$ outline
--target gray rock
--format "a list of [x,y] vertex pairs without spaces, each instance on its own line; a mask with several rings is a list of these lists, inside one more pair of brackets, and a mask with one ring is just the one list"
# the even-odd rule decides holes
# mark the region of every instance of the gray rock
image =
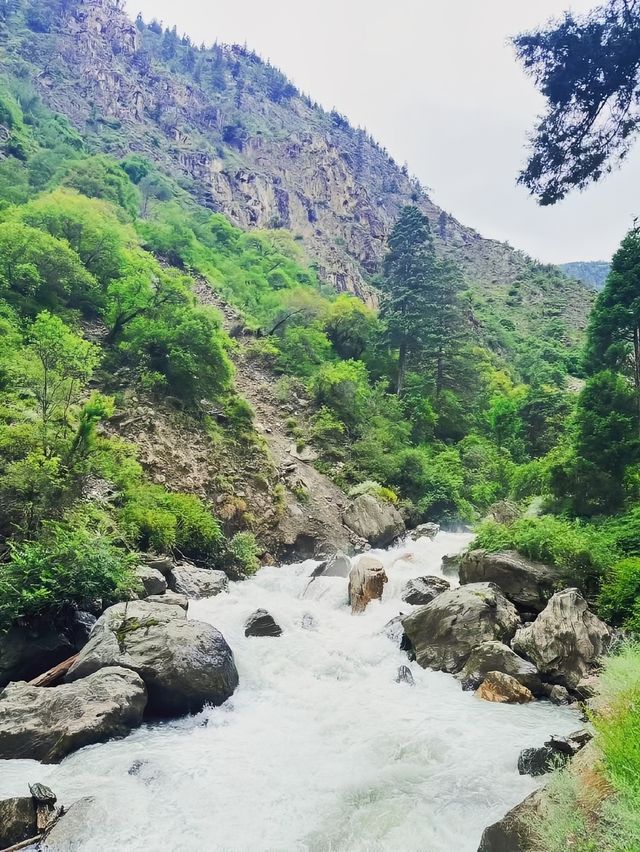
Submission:
[[66,677],[66,681],[74,681],[107,666],[120,666],[137,672],[147,686],[148,698],[147,712],[152,716],[171,716],[200,711],[205,704],[219,705],[232,695],[238,683],[238,676],[232,653],[222,634],[211,625],[196,621],[187,621],[185,611],[179,606],[134,601],[109,607],[97,622],[89,642],[82,650]]
[[228,577],[223,571],[199,568],[191,563],[184,562],[176,564],[168,578],[169,586],[172,591],[185,595],[189,598],[196,599],[211,597],[228,590]]
[[351,559],[341,550],[334,554],[325,562],[321,571],[316,576],[323,576],[347,578],[352,567]]
[[506,642],[512,638],[520,622],[516,609],[495,585],[487,583],[477,583],[443,592],[430,603],[403,617],[402,624],[416,655],[416,659],[421,666],[456,673],[462,669],[473,649],[484,642],[495,640]]
[[143,682],[137,674],[124,668],[106,667],[77,682],[48,688],[33,687],[23,682],[9,684],[0,694],[0,759],[32,759],[47,763],[57,763],[70,753],[85,746],[125,735],[141,723],[147,700],[147,693]]
[[159,571],[165,577],[170,573],[173,568],[174,564],[172,557],[169,555],[159,555],[147,553],[139,555],[140,562],[152,569]]
[[277,624],[272,616],[265,609],[259,609],[250,615],[245,624],[245,636],[262,637],[279,637],[282,633],[281,627]]
[[167,589],[167,582],[163,574],[154,568],[145,565],[141,565],[135,569],[135,575],[140,582],[142,587],[141,597],[145,598],[151,595],[162,595]]
[[564,737],[553,737],[541,747],[528,748],[521,751],[518,761],[518,770],[521,775],[529,775],[533,777],[538,777],[552,771],[565,764],[592,740],[592,735],[587,729],[582,729]]
[[507,645],[498,641],[487,641],[473,649],[463,669],[457,676],[465,690],[476,690],[490,671],[498,671],[513,677],[535,695],[542,693],[542,685],[539,673],[532,663],[520,657]]
[[343,520],[347,527],[374,546],[385,547],[405,532],[405,526],[401,516],[393,505],[379,501],[374,496],[367,494],[362,494],[352,501],[344,511]]
[[353,614],[363,612],[371,601],[382,597],[384,585],[388,579],[381,561],[372,556],[362,555],[351,569],[349,577],[348,595]]
[[189,600],[186,595],[180,594],[169,590],[160,595],[151,595],[144,600],[148,603],[165,605],[178,606],[187,612],[188,608]]
[[555,682],[570,689],[575,689],[597,660],[608,648],[612,638],[609,628],[589,610],[587,603],[578,590],[573,588],[563,590],[552,597],[547,606],[531,625],[518,631],[511,645],[515,651],[532,661],[540,672]]
[[72,633],[72,643],[75,649],[80,649],[88,640],[92,630],[98,618],[91,613],[79,610],[74,613],[72,625],[71,629]]
[[528,612],[540,612],[545,606],[562,580],[563,572],[556,567],[530,561],[514,552],[508,551],[489,553],[483,550],[475,550],[464,554],[461,560],[459,575],[461,585],[479,582],[494,582],[509,600],[519,608]]
[[429,603],[440,594],[450,589],[450,583],[443,578],[435,576],[424,576],[409,580],[405,586],[401,594],[401,599],[408,604],[415,605],[424,605]]
[[570,694],[566,688],[557,684],[543,684],[542,690],[544,695],[547,697],[550,702],[558,706],[565,706],[570,704],[571,700]]
[[411,670],[405,665],[401,665],[398,669],[397,674],[395,680],[396,683],[405,683],[412,686],[416,684],[415,683]]
[[0,800],[0,849],[4,849],[34,837],[38,834],[36,806],[32,796]]
[[531,852],[538,848],[535,827],[541,816],[544,800],[544,792],[537,790],[510,811],[501,819],[484,830],[477,852]]
[[93,797],[84,797],[72,804],[65,813],[56,823],[47,836],[42,848],[42,852],[83,852],[87,847],[85,839],[87,826],[96,820],[97,800]]
[[451,576],[457,576],[459,572],[459,568],[462,556],[461,554],[450,554],[442,557],[441,567],[442,573]]
[[409,536],[412,540],[416,541],[420,538],[426,537],[433,540],[440,530],[440,524],[428,522],[419,525],[409,532]]

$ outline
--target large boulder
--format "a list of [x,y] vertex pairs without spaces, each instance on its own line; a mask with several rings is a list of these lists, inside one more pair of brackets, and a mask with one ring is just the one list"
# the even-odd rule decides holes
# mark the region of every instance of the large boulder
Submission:
[[412,540],[416,541],[421,538],[425,538],[434,539],[440,530],[440,525],[436,523],[428,522],[419,525],[409,532],[409,536]]
[[146,598],[151,595],[162,595],[167,589],[167,582],[163,574],[159,571],[147,565],[141,565],[136,568],[135,574],[142,588],[140,597]]
[[277,624],[272,615],[263,609],[259,609],[250,615],[245,624],[245,636],[264,637],[279,637],[282,633],[282,628]]
[[347,527],[374,546],[384,547],[400,536],[405,530],[405,525],[400,514],[394,506],[388,503],[380,501],[370,494],[362,494],[352,501],[344,511],[343,520]]
[[577,589],[572,588],[556,593],[533,623],[517,632],[512,644],[515,651],[532,661],[542,673],[555,682],[570,689],[575,689],[594,663],[608,648],[612,637],[608,626],[590,611],[585,600]]
[[36,804],[32,796],[0,800],[0,849],[6,849],[38,835]]
[[403,589],[401,595],[401,599],[406,603],[412,605],[425,605],[429,603],[440,594],[450,589],[450,583],[442,577],[432,576],[424,576],[409,580]]
[[96,624],[90,639],[65,677],[67,681],[74,681],[107,666],[121,666],[138,673],[146,685],[148,693],[147,714],[154,716],[171,716],[200,711],[205,704],[219,705],[232,695],[238,683],[238,676],[232,653],[222,634],[211,625],[197,621],[187,621],[185,611],[179,606],[133,601],[126,604],[118,604],[106,610]]
[[509,811],[504,817],[484,830],[477,852],[533,852],[538,846],[535,826],[541,817],[545,799],[544,791],[536,791]]
[[371,600],[382,598],[384,586],[388,579],[381,561],[369,555],[363,555],[352,568],[349,575],[349,584],[348,588],[349,600],[353,613],[359,613],[364,611]]
[[175,564],[168,578],[169,587],[173,591],[193,599],[200,599],[214,596],[228,590],[228,576],[222,571],[199,568],[191,563],[184,562]]
[[476,690],[490,672],[501,672],[515,679],[534,694],[539,694],[542,690],[542,686],[539,672],[531,662],[520,657],[507,645],[499,641],[487,641],[473,649],[461,672],[457,676],[465,690]]
[[473,649],[484,642],[494,640],[506,642],[512,638],[520,622],[516,609],[505,597],[497,586],[487,583],[478,583],[450,590],[439,595],[429,604],[403,617],[402,624],[415,652],[417,662],[422,666],[455,673],[462,669]]
[[481,582],[491,582],[496,584],[510,601],[520,609],[530,612],[540,612],[545,606],[562,580],[562,571],[553,566],[531,561],[514,552],[508,551],[489,553],[483,550],[476,550],[465,553],[461,560],[459,575],[461,584]]
[[12,683],[0,693],[0,759],[31,759],[54,764],[77,749],[115,737],[124,736],[141,723],[147,700],[147,693],[142,679],[134,672],[119,667],[106,667],[77,682],[49,688],[35,687],[23,682]]
[[97,811],[97,800],[93,797],[84,797],[73,803],[47,834],[42,847],[43,852],[80,852],[88,847],[83,838],[86,834],[87,826],[100,817]]
[[523,704],[533,700],[533,694],[516,679],[505,673],[496,671],[489,672],[474,695],[483,700],[496,703]]

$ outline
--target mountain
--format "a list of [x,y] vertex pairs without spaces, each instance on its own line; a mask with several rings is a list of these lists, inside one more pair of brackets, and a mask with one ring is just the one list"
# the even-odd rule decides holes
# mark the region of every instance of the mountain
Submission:
[[559,266],[568,276],[582,282],[596,290],[601,290],[604,285],[610,269],[610,261],[577,261],[563,264]]
[[476,319],[490,345],[499,346],[502,331],[530,332],[547,320],[561,319],[571,336],[584,326],[593,291],[551,267],[543,266],[503,243],[486,239],[434,204],[423,187],[362,129],[353,128],[342,114],[327,112],[298,91],[281,72],[244,47],[220,45],[199,49],[172,29],[129,19],[118,0],[17,0],[5,5],[2,35],[5,71],[31,80],[47,105],[68,117],[94,150],[121,156],[137,151],[152,159],[200,203],[221,212],[242,228],[288,228],[313,260],[320,278],[340,291],[349,291],[375,303],[374,276],[379,270],[387,236],[402,206],[415,203],[430,219],[439,252],[455,259],[464,273],[475,302]]

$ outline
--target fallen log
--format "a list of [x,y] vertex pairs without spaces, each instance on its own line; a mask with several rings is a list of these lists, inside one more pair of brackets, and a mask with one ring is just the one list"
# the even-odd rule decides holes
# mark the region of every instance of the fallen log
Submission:
[[77,658],[78,654],[75,654],[32,680],[28,684],[39,687],[46,687],[53,686],[59,682],[69,670]]
[[0,850],[0,852],[16,852],[19,850],[24,849],[39,842],[43,839],[44,834],[40,834],[36,836]]

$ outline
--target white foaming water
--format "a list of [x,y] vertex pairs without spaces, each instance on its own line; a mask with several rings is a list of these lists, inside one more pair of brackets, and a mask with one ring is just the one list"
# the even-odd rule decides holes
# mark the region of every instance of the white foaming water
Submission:
[[[424,670],[407,659],[382,630],[390,618],[413,609],[399,600],[402,587],[410,577],[440,573],[441,556],[465,548],[470,536],[443,532],[433,541],[408,542],[377,555],[384,561],[389,578],[382,602],[373,602],[361,616],[350,615],[345,578],[308,579],[314,563],[263,569],[251,580],[231,585],[230,594],[190,604],[190,616],[217,625],[233,649],[241,684],[227,704],[175,722],[144,726],[125,739],[83,749],[56,766],[44,766],[31,761],[0,761],[0,797],[25,794],[27,780],[48,783],[66,805],[81,796],[95,795],[94,814],[74,849],[93,851],[161,852],[294,850],[298,852],[475,852],[484,827],[500,817],[535,788],[538,782],[518,774],[515,762],[522,747],[541,744],[551,734],[565,734],[578,727],[576,713],[541,702],[518,707],[486,703],[463,691],[453,676]],[[280,638],[244,638],[246,616],[259,607],[267,609],[284,629]],[[410,664],[416,686],[394,682],[401,664]]]

